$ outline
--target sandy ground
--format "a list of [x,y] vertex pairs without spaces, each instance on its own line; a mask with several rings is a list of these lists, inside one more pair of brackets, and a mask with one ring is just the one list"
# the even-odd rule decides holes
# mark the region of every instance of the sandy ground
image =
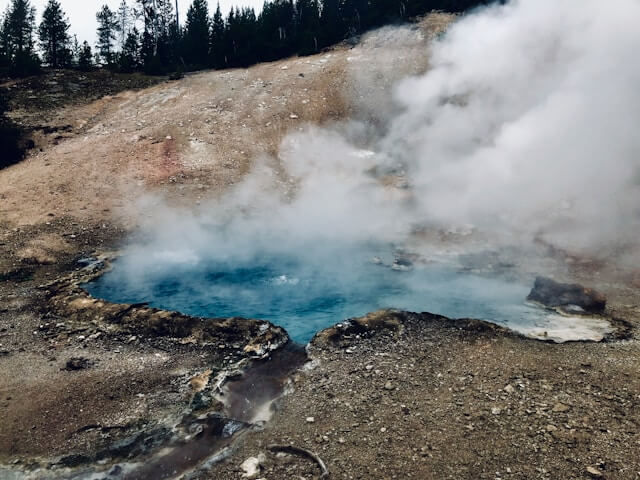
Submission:
[[[289,59],[241,70],[199,73],[144,89],[122,91],[93,102],[62,106],[48,122],[72,127],[38,135],[38,147],[24,162],[0,171],[0,463],[24,471],[39,467],[44,479],[52,466],[82,464],[97,451],[139,433],[175,424],[194,399],[193,379],[204,372],[228,367],[240,346],[227,341],[204,344],[184,338],[157,338],[112,328],[100,318],[72,325],[52,308],[42,284],[79,269],[78,259],[118,247],[140,221],[139,199],[149,193],[160,195],[172,203],[188,205],[217,196],[242,178],[258,155],[275,153],[284,135],[309,123],[327,123],[353,115],[376,117],[359,99],[385,95],[394,78],[427,69],[426,41],[451,19],[437,14],[398,41],[387,32],[372,36],[353,49],[346,45],[316,56]],[[409,316],[399,331],[365,334],[336,342],[316,342],[309,351],[311,365],[294,375],[289,392],[263,431],[246,435],[228,459],[194,478],[242,478],[241,464],[249,457],[265,456],[254,478],[317,478],[321,470],[301,455],[271,455],[266,447],[271,444],[291,444],[314,451],[326,462],[333,478],[493,478],[640,478],[640,351],[637,334],[622,342],[555,345],[523,339],[501,330],[461,329],[443,320]],[[595,262],[564,264],[569,258],[556,259],[565,278],[578,280],[603,290],[609,298],[609,312],[638,325],[640,276],[635,266],[615,267]],[[83,356],[90,364],[79,370],[67,370],[67,360]],[[135,452],[144,457],[153,445]]]

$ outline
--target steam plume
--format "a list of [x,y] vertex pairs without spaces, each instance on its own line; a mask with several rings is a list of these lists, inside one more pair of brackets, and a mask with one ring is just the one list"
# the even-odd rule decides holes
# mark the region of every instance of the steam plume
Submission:
[[[162,212],[162,229],[152,222],[153,244],[143,247],[166,259],[198,261],[209,256],[224,258],[249,257],[260,251],[296,251],[315,258],[327,259],[345,248],[375,242],[400,243],[416,229],[472,225],[479,230],[519,241],[540,236],[567,249],[591,248],[634,240],[638,233],[640,142],[640,64],[636,58],[640,43],[640,1],[619,0],[613,4],[599,0],[522,0],[490,7],[459,19],[433,46],[428,73],[399,81],[394,90],[388,118],[373,106],[367,110],[381,116],[378,129],[354,120],[333,128],[309,127],[284,139],[277,159],[257,158],[252,172],[221,200],[193,212]],[[167,215],[173,215],[173,228],[167,229]]]

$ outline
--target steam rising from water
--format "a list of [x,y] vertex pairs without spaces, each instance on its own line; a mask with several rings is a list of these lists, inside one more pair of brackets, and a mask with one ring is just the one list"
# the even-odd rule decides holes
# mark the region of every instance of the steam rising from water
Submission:
[[522,0],[486,9],[459,19],[431,49],[431,67],[425,75],[404,79],[394,88],[392,115],[377,119],[376,126],[354,120],[329,128],[309,127],[284,139],[278,158],[259,158],[244,181],[220,200],[190,212],[164,208],[143,227],[149,239],[133,247],[123,266],[135,281],[134,272],[162,264],[166,266],[214,262],[244,263],[258,256],[294,256],[333,274],[339,266],[342,281],[357,280],[362,272],[349,259],[361,259],[382,246],[401,245],[415,230],[466,226],[518,243],[540,237],[568,249],[593,249],[634,240],[639,232],[640,167],[640,64],[636,58],[640,43],[640,2],[633,0],[603,1]]

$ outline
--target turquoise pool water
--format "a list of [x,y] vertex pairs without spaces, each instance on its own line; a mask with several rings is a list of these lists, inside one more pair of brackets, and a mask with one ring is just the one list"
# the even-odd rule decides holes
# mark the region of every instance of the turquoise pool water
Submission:
[[470,317],[483,319],[515,328],[541,321],[541,310],[523,304],[530,286],[460,272],[442,265],[422,265],[401,272],[390,268],[390,261],[385,265],[373,262],[370,252],[360,254],[351,252],[348,256],[311,262],[290,255],[262,256],[230,261],[218,259],[169,265],[159,262],[140,269],[131,258],[124,257],[116,261],[112,269],[97,280],[85,286],[94,297],[121,303],[147,302],[154,307],[207,317],[241,317],[265,319],[284,327],[296,342],[308,342],[316,332],[348,318],[359,316],[381,308],[395,308],[419,312],[426,311],[452,317]]

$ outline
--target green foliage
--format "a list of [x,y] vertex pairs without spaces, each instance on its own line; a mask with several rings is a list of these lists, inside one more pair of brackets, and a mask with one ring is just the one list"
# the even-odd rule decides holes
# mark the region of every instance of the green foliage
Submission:
[[320,14],[318,0],[297,0],[295,9],[296,33],[296,37],[297,53],[301,55],[308,55],[316,53],[319,51],[321,31]]
[[118,29],[118,20],[116,15],[107,5],[103,5],[100,11],[95,15],[98,22],[98,35],[97,46],[99,55],[103,63],[111,66],[114,62],[115,56],[113,42],[117,38],[116,34]]
[[12,59],[9,71],[9,75],[16,77],[25,77],[39,74],[41,71],[40,61],[37,55],[33,52],[21,51],[23,52],[16,52]]
[[207,65],[209,58],[209,18],[207,0],[194,0],[188,10],[184,37],[185,57],[186,62],[190,65],[202,67]]
[[227,66],[227,61],[225,45],[226,27],[225,21],[222,15],[219,2],[211,22],[210,36],[209,43],[210,41],[209,50],[210,54],[209,59],[209,65],[215,68],[223,68]]
[[139,34],[135,26],[132,31],[128,33],[127,37],[121,51],[118,56],[118,63],[120,71],[128,73],[135,71],[139,67],[140,61],[139,57],[140,45]]
[[66,67],[70,66],[72,56],[70,46],[70,39],[68,32],[70,26],[61,7],[60,3],[56,0],[49,0],[45,8],[43,15],[43,19],[38,30],[38,34],[43,55],[44,60],[50,67],[55,68]]
[[91,47],[87,41],[84,41],[79,51],[77,59],[77,65],[79,70],[84,71],[90,71],[93,67],[93,53]]
[[26,76],[38,73],[40,69],[40,64],[35,49],[34,37],[35,33],[35,9],[28,0],[12,0],[7,9],[1,22],[0,37],[0,69],[0,75],[19,76]]
[[[207,0],[191,0],[184,28],[180,27],[173,0],[122,0],[114,13],[106,4],[97,13],[98,26],[95,62],[126,72],[141,70],[152,75],[210,67],[215,68],[245,67],[260,61],[270,61],[296,54],[305,55],[314,54],[329,46],[378,26],[399,21],[434,10],[463,12],[497,0],[266,0],[259,16],[250,8],[233,8],[225,19],[218,5],[212,17],[209,16]],[[30,75],[40,72],[40,62],[34,46],[34,35],[38,34],[44,62],[55,69],[73,66],[87,71],[94,66],[94,55],[86,41],[81,46],[76,38],[72,44],[68,34],[70,26],[61,6],[61,0],[48,0],[39,29],[35,25],[36,14],[30,0],[10,0],[9,6],[0,20],[0,75]],[[136,29],[137,25],[142,27],[141,33]]]
[[[173,0],[135,0],[137,17],[143,22],[144,30],[138,41],[137,63],[135,52],[136,42],[128,37],[122,41],[119,68],[125,72],[138,67],[150,74],[163,74],[181,69],[245,67],[260,61],[272,61],[295,54],[307,55],[319,52],[324,48],[378,26],[399,21],[433,10],[464,11],[492,0],[266,0],[259,16],[250,8],[232,8],[225,20],[218,4],[213,16],[209,16],[207,0],[191,0],[184,28],[179,28],[177,15],[173,9]],[[124,29],[126,13],[129,9],[126,0],[122,0],[119,11],[120,31]]]

